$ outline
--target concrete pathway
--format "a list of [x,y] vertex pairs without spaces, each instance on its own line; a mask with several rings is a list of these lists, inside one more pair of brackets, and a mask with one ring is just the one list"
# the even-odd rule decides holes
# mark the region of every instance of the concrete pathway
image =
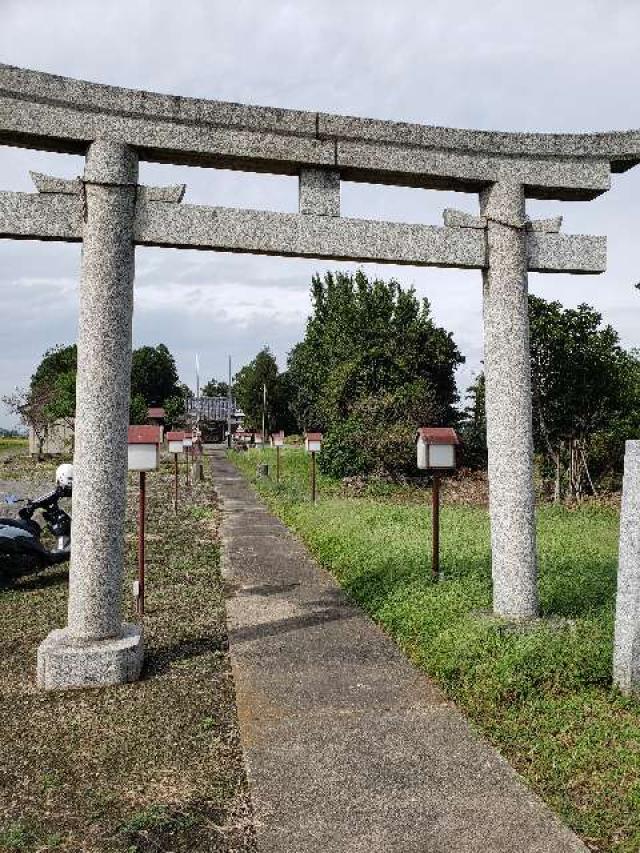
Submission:
[[350,604],[334,580],[314,562],[304,547],[270,514],[232,464],[217,452],[211,461],[215,485],[223,507],[223,569],[229,589],[227,604],[230,648],[237,691],[241,733],[250,782],[260,853],[529,853],[586,853],[586,847],[548,811],[492,747],[475,735],[458,712],[358,607]]

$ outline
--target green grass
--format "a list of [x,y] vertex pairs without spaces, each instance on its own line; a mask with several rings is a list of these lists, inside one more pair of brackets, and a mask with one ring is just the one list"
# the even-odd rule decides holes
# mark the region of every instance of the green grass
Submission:
[[20,449],[24,449],[28,448],[28,439],[19,437],[0,437],[0,453],[7,450]]
[[[617,554],[618,512],[612,507],[585,505],[575,509],[542,505],[538,513],[539,589],[544,620],[522,633],[487,615],[491,602],[489,525],[486,508],[444,504],[441,516],[441,560],[445,581],[434,585],[430,579],[430,517],[427,492],[411,487],[371,486],[363,497],[345,497],[340,483],[320,477],[320,499],[314,507],[308,496],[308,458],[300,451],[286,450],[282,455],[282,481],[260,480],[255,486],[286,524],[299,534],[323,565],[332,571],[347,592],[399,643],[411,660],[433,677],[548,803],[578,832],[593,850],[635,853],[640,849],[640,702],[621,697],[611,686],[612,633]],[[274,451],[232,454],[232,459],[255,482],[255,467],[261,457],[276,469]]]

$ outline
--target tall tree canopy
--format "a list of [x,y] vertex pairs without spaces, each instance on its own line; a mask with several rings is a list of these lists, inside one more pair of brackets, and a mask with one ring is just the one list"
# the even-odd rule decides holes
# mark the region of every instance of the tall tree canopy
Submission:
[[[43,441],[48,426],[56,420],[67,419],[71,422],[75,414],[76,399],[77,348],[75,344],[66,346],[59,345],[47,350],[31,378],[29,388],[24,390],[17,389],[15,393],[3,399],[4,404],[21,417],[24,422],[33,428],[37,436]],[[132,362],[130,423],[145,423],[147,418],[147,410],[150,405],[161,405],[167,409],[169,423],[180,420],[184,412],[184,389],[178,382],[178,376],[173,356],[163,343],[155,347],[146,346],[133,351]]]
[[529,309],[531,336],[532,398],[536,443],[540,451],[546,453],[553,462],[556,473],[556,494],[559,490],[563,455],[568,452],[568,485],[572,494],[580,490],[582,474],[589,474],[585,467],[589,441],[598,432],[609,427],[629,410],[631,357],[620,346],[618,333],[609,325],[603,325],[601,314],[586,304],[566,310],[557,300],[552,303],[530,294]]
[[164,344],[160,344],[155,347],[147,346],[134,350],[132,358],[131,383],[131,396],[141,395],[149,406],[162,406],[169,398],[180,395],[178,388],[178,375],[174,358],[168,349]]
[[279,428],[288,431],[292,428],[292,420],[289,408],[289,389],[286,374],[280,373],[275,358],[268,347],[264,347],[249,364],[245,365],[234,377],[233,389],[239,406],[245,413],[247,427],[257,430],[262,429],[263,408],[265,404],[264,390],[266,386],[265,430],[269,433]]
[[212,379],[205,384],[201,391],[202,395],[208,397],[227,397],[229,392],[229,386],[227,382]]
[[319,429],[326,433],[322,459],[325,469],[340,475],[380,469],[399,469],[411,466],[414,454],[414,430],[419,423],[440,424],[453,422],[457,419],[455,368],[464,361],[450,333],[433,324],[428,300],[418,300],[413,289],[404,289],[395,281],[369,280],[362,270],[353,275],[337,272],[313,277],[311,290],[313,310],[307,324],[304,340],[294,347],[289,356],[288,375],[292,397],[291,406],[302,430]]
[[[548,460],[547,472],[554,478],[556,498],[560,496],[564,482],[572,495],[579,493],[590,476],[600,476],[613,470],[621,464],[625,437],[635,435],[640,427],[640,365],[637,354],[625,352],[620,345],[618,333],[609,325],[603,324],[601,314],[586,304],[566,309],[558,302],[529,295],[533,425],[536,450]],[[481,434],[485,429],[484,412],[484,377],[482,373],[469,392],[471,401],[463,431],[481,446]]]

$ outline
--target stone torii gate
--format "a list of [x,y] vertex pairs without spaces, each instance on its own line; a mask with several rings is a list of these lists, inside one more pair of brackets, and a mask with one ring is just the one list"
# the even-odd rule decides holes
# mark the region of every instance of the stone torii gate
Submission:
[[[140,627],[122,623],[123,540],[127,468],[126,459],[135,245],[143,245],[482,270],[483,277],[486,389],[494,607],[498,615],[519,619],[537,615],[537,600],[527,272],[599,273],[605,270],[606,238],[561,234],[561,219],[530,222],[526,215],[526,199],[589,200],[610,189],[610,171],[623,172],[640,161],[639,132],[581,135],[523,134],[467,131],[176,97],[94,84],[0,65],[0,144],[86,155],[84,177],[71,181],[33,174],[37,193],[0,193],[0,238],[82,241],[73,525],[68,624],[45,639],[38,652],[38,684],[47,689],[133,681],[140,673],[143,642]],[[138,160],[299,176],[299,213],[292,214],[180,204],[185,187],[154,188],[138,185]],[[443,227],[352,219],[340,216],[340,180],[469,192],[480,195],[480,216],[445,210]]]

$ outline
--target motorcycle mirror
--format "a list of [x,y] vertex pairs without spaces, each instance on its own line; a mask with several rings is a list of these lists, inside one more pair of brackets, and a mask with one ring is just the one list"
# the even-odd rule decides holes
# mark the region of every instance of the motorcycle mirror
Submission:
[[20,498],[15,495],[5,495],[3,502],[10,505],[16,504],[20,502],[24,502],[24,499]]

